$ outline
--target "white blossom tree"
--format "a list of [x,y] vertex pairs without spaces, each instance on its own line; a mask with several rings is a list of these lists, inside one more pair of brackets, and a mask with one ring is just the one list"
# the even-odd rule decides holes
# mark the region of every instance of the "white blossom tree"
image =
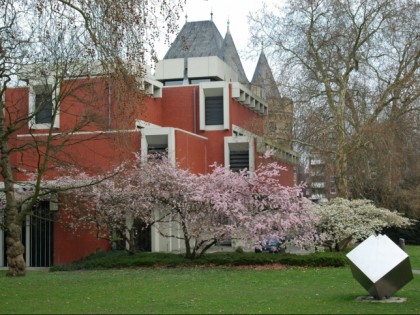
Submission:
[[352,241],[363,240],[371,235],[379,232],[386,227],[405,227],[411,225],[414,221],[401,215],[400,213],[375,206],[372,201],[364,199],[349,200],[341,198],[336,198],[323,205],[314,204],[311,208],[312,212],[320,219],[316,226],[323,239],[323,244],[328,246],[332,250],[333,248],[338,251],[344,250]]

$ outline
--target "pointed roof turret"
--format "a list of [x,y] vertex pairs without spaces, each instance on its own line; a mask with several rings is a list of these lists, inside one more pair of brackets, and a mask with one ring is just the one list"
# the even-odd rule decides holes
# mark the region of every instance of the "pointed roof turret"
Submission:
[[199,21],[197,22],[187,22],[183,27],[172,44],[165,56],[164,59],[169,59],[189,57],[217,56],[223,41],[223,38],[217,28],[213,21]]
[[261,51],[253,77],[250,84],[261,87],[266,99],[275,98],[281,98],[280,93],[277,87],[277,85],[266,57],[263,51]]
[[240,83],[245,84],[250,84],[247,78],[241,61],[235,45],[229,29],[229,21],[227,31],[220,50],[218,56],[225,62],[235,71],[238,73],[238,79]]

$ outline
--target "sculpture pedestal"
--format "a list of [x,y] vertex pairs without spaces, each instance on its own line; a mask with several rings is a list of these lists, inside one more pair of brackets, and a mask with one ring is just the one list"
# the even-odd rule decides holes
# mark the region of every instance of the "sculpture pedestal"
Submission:
[[393,297],[381,299],[374,298],[373,296],[361,296],[356,298],[356,301],[361,302],[381,303],[399,303],[406,302],[407,300],[407,298],[403,297]]

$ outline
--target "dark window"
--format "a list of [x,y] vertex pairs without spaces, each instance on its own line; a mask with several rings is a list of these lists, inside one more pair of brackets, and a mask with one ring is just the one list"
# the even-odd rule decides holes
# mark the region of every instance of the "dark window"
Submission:
[[167,144],[156,145],[156,144],[154,145],[148,145],[148,154],[161,154],[165,155],[167,152],[167,148],[168,148]]
[[183,85],[183,80],[171,80],[167,81],[164,81],[164,85],[167,86]]
[[230,169],[234,172],[238,172],[243,169],[249,169],[249,151],[230,151]]
[[223,96],[214,96],[210,97],[206,97],[205,100],[205,125],[223,125],[224,121],[223,110]]
[[201,82],[211,82],[211,79],[209,78],[201,78],[199,79],[192,79],[190,80],[190,84],[197,84]]
[[275,122],[271,121],[268,126],[269,132],[275,132],[277,130],[277,126]]
[[168,146],[167,144],[163,144],[159,145],[155,144],[153,145],[148,145],[148,156],[153,159],[156,159],[160,160],[164,157],[167,157],[168,155]]
[[35,124],[52,124],[52,113],[53,109],[52,94],[50,87],[39,86],[34,88],[36,96],[35,97]]
[[[145,252],[151,252],[152,247],[151,232],[151,225],[148,225],[141,221],[137,219],[134,221],[132,234],[134,246],[135,250]],[[115,249],[122,250],[127,249],[126,238],[126,231],[116,230],[115,232],[118,237],[116,237],[117,241],[115,241],[113,245]]]

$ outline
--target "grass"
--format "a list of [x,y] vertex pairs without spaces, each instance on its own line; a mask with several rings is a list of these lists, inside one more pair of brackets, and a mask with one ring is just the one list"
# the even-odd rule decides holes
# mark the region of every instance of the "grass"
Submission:
[[[414,279],[394,295],[408,298],[405,303],[368,303],[355,301],[355,297],[368,295],[361,285],[354,280],[348,267],[331,268],[299,267],[286,267],[279,269],[267,269],[266,265],[258,268],[223,266],[208,268],[201,266],[195,267],[191,266],[172,268],[131,268],[104,270],[86,270],[59,272],[29,271],[26,277],[16,278],[7,278],[4,271],[0,271],[0,313],[8,314],[27,313],[50,314],[56,313],[67,314],[95,313],[99,314],[132,313],[144,314],[217,313],[266,313],[325,314],[420,314],[420,275],[415,274]],[[407,246],[413,269],[420,269],[420,246]],[[277,255],[259,255],[263,259]]]
[[[62,314],[93,313],[109,314],[114,313],[179,313],[267,313],[334,314],[420,314],[420,275],[415,275],[414,279],[395,295],[409,298],[407,302],[391,304],[356,302],[355,297],[368,294],[352,277],[349,268],[290,268],[279,270],[261,270],[220,267],[212,268],[128,269],[61,272],[28,272],[28,276],[21,278],[12,278],[0,277],[0,313],[58,313]],[[0,276],[5,276],[3,271]]]
[[413,269],[420,270],[420,246],[416,246],[411,245],[407,246],[406,247],[406,251],[408,254],[410,258],[410,262]]

